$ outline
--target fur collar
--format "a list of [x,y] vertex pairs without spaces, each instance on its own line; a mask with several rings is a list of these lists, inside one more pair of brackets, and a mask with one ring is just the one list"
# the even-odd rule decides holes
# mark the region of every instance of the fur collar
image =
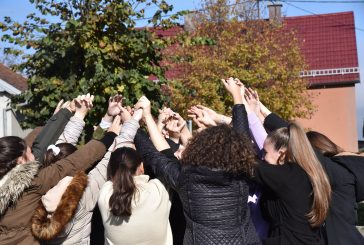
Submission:
[[65,227],[73,217],[77,209],[79,202],[88,183],[87,175],[83,172],[78,172],[73,178],[71,182],[68,186],[61,199],[54,213],[49,217],[47,212],[42,202],[41,201],[32,218],[31,227],[33,235],[37,238],[41,240],[51,240],[55,238],[62,232]]
[[37,174],[40,166],[39,162],[30,162],[23,164],[18,164],[12,169],[4,176],[0,180],[0,216],[3,215],[9,206],[15,204],[22,194],[24,190],[30,187],[32,181]]

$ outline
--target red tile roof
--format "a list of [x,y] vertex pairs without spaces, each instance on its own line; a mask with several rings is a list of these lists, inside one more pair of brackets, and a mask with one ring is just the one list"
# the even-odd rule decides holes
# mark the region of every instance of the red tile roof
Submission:
[[[355,30],[354,17],[353,12],[342,12],[339,13],[293,17],[288,17],[284,18],[284,23],[287,27],[295,30],[298,39],[300,43],[302,53],[308,65],[308,70],[310,70],[358,67],[358,62]],[[310,84],[317,85],[360,82],[359,73],[352,74],[317,76],[308,78]]]
[[[353,12],[341,12],[339,13],[317,15],[311,15],[295,17],[285,17],[282,22],[289,28],[295,30],[301,49],[301,51],[308,65],[308,70],[332,69],[337,68],[345,68],[358,67],[358,62],[355,30],[354,17]],[[318,85],[352,84],[360,80],[358,72],[353,74],[335,75],[328,75],[311,77],[307,77],[309,84],[313,86]],[[168,30],[158,30],[157,34],[161,36],[172,36],[181,32],[183,27],[179,26]],[[175,71],[171,70],[166,73],[166,78],[173,78]]]
[[27,89],[27,79],[25,78],[21,75],[13,71],[4,65],[0,63],[0,79],[6,82],[11,85],[17,89],[21,91],[23,91]]

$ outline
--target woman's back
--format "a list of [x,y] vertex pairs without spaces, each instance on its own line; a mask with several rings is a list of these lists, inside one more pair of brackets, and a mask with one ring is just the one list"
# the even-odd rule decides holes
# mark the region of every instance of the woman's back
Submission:
[[186,232],[184,240],[184,244],[260,244],[256,234],[255,229],[250,217],[250,213],[247,204],[249,191],[247,183],[243,177],[233,177],[231,174],[221,171],[199,166],[188,166],[183,167],[177,185],[177,191],[180,196],[182,202],[187,224]]
[[109,202],[111,196],[113,192],[113,183],[109,181],[105,183],[100,192],[98,203],[102,218],[105,230],[105,244],[128,244],[132,245],[140,244],[147,245],[164,244],[168,245],[173,243],[172,235],[168,219],[171,205],[168,193],[163,184],[157,179],[149,180],[149,176],[145,175],[134,176],[137,189],[132,202],[132,212],[131,216],[127,218],[123,217],[117,217],[110,213]]

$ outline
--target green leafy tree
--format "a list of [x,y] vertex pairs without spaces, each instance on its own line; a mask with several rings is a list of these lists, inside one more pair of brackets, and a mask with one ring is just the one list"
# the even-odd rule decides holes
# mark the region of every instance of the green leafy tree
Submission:
[[220,81],[220,78],[237,77],[247,86],[257,89],[263,102],[271,109],[287,119],[310,116],[314,110],[311,100],[307,92],[307,82],[299,77],[299,72],[305,69],[305,62],[301,55],[298,42],[293,31],[280,24],[257,19],[257,11],[254,12],[254,5],[247,1],[243,2],[247,5],[243,8],[236,8],[240,5],[231,5],[229,0],[206,0],[204,6],[205,11],[194,14],[194,29],[187,33],[183,33],[180,37],[180,44],[168,50],[169,68],[178,69],[178,77],[170,83],[173,107],[185,114],[187,109],[192,105],[201,104],[208,106],[222,113],[229,113],[232,103],[231,98],[225,92]]
[[[40,0],[36,1],[31,0],[39,14],[32,13],[27,16],[27,20],[22,23],[15,22],[9,17],[4,17],[4,22],[0,22],[0,27],[3,31],[2,40],[10,43],[12,48],[7,48],[5,53],[22,57],[22,63],[14,67],[28,76],[28,90],[12,99],[13,106],[25,116],[24,127],[32,127],[36,125],[42,125],[49,118],[60,99],[71,99],[82,93],[90,93],[95,95],[94,108],[87,118],[89,126],[97,124],[105,111],[106,105],[109,97],[117,93],[124,95],[124,104],[130,104],[135,103],[137,98],[144,94],[154,102],[155,109],[168,99],[160,91],[160,85],[165,81],[164,72],[160,65],[161,57],[160,51],[164,46],[164,42],[156,37],[152,32],[144,28],[136,28],[136,21],[145,19],[145,9],[156,9],[149,21],[150,25],[165,28],[171,27],[178,18],[179,14],[171,15],[167,18],[162,17],[174,8],[163,0],[136,0],[132,1],[116,0],[70,0],[66,1]],[[151,74],[161,82],[159,84],[152,82],[148,78]],[[24,52],[27,48],[32,52]]]

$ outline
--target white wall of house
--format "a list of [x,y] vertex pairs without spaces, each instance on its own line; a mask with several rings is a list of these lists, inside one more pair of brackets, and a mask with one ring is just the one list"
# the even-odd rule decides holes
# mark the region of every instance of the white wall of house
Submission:
[[10,99],[11,95],[15,95],[21,92],[17,89],[4,81],[0,79],[0,137],[7,136],[18,136],[22,138],[26,136],[31,130],[23,130],[20,125],[13,111],[10,107]]

